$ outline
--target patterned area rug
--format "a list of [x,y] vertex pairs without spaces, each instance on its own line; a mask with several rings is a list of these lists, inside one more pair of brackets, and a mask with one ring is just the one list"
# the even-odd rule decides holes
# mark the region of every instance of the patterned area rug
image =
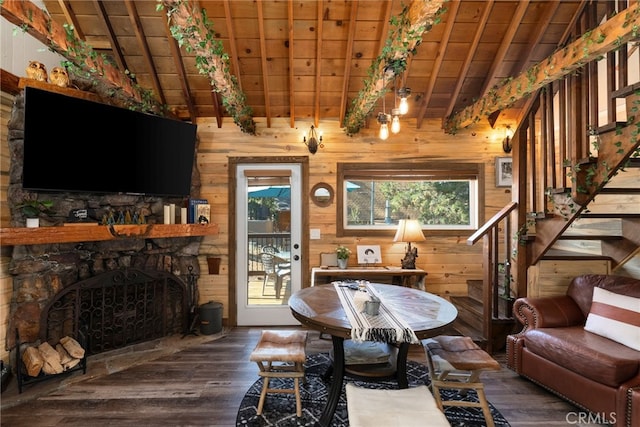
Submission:
[[[330,384],[323,381],[322,376],[330,363],[329,355],[325,353],[309,355],[305,364],[306,370],[306,383],[301,383],[302,417],[296,417],[295,398],[294,394],[268,393],[262,415],[256,415],[257,407],[263,383],[261,378],[255,382],[247,392],[240,405],[236,421],[236,426],[250,426],[254,427],[273,426],[314,426],[318,420],[326,403]],[[445,415],[452,426],[469,426],[474,427],[487,426],[480,408],[445,407]],[[409,387],[424,384],[429,384],[429,379],[427,367],[417,362],[408,361],[407,372]],[[344,388],[331,425],[331,427],[344,427],[349,426]],[[398,387],[396,381],[364,382],[346,379],[361,387],[390,389]],[[490,404],[493,417],[496,426],[506,427],[511,426],[494,406]],[[293,379],[271,379],[270,384],[278,388],[284,387],[293,388]],[[462,399],[453,391],[448,391],[442,395],[444,400],[455,398]],[[465,399],[478,401],[474,391],[470,391]]]

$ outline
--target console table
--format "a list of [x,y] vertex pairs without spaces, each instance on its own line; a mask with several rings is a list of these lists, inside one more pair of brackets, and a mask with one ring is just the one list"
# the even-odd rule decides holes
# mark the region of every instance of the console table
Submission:
[[[421,269],[405,269],[393,267],[357,267],[342,269],[335,267],[314,267],[311,273],[311,286],[322,283],[340,279],[352,279],[356,280],[363,279],[384,279],[391,280],[391,284],[425,290],[425,279],[427,272]],[[318,280],[324,277],[324,281]]]

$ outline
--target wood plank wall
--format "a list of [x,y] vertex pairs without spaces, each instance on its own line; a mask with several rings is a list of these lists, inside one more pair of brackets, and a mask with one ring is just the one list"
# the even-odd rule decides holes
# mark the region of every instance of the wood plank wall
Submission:
[[[212,207],[212,220],[220,225],[220,234],[203,238],[199,259],[202,275],[199,281],[200,303],[214,301],[223,302],[223,319],[229,318],[229,286],[235,282],[229,277],[228,224],[229,189],[228,174],[228,158],[251,156],[309,156],[309,189],[318,182],[327,182],[335,188],[337,162],[426,161],[476,162],[485,164],[485,218],[491,217],[511,199],[509,188],[496,188],[495,183],[495,157],[504,155],[501,146],[504,129],[490,129],[489,124],[478,124],[455,135],[445,134],[441,127],[441,120],[426,120],[421,129],[416,129],[415,121],[404,122],[402,132],[383,142],[377,138],[378,125],[373,121],[371,129],[364,128],[358,135],[351,137],[346,135],[336,122],[321,122],[318,127],[323,133],[324,147],[312,156],[302,142],[302,137],[310,128],[312,120],[297,121],[295,130],[290,127],[288,118],[272,120],[271,128],[267,128],[265,119],[257,119],[257,136],[243,134],[230,118],[226,118],[220,129],[214,118],[198,121],[199,146],[197,159],[202,185],[200,196],[208,199]],[[481,245],[466,246],[467,232],[448,237],[435,237],[426,233],[427,240],[417,244],[419,252],[417,267],[427,271],[427,290],[441,295],[466,293],[466,280],[482,278]],[[308,227],[321,229],[321,239],[309,241],[308,269],[319,264],[320,252],[332,252],[339,243],[355,249],[357,244],[380,244],[385,265],[399,265],[404,252],[404,245],[375,238],[336,238],[336,203],[322,209],[307,199],[309,206]],[[2,93],[0,164],[0,223],[4,226],[9,225],[9,211],[6,205],[9,164],[7,140],[7,124],[14,98]],[[12,296],[12,282],[8,269],[12,247],[1,248],[0,274],[0,359],[8,361],[8,352],[4,345],[7,328],[8,311]],[[222,257],[220,275],[209,275],[206,261],[207,256]]]
[[[218,301],[224,304],[223,318],[229,317],[229,285],[233,283],[233,278],[228,277],[229,255],[227,248],[229,234],[228,203],[228,158],[248,156],[309,156],[309,189],[319,182],[327,182],[335,189],[337,162],[403,162],[426,161],[476,162],[485,164],[485,218],[489,218],[511,200],[510,188],[495,187],[495,157],[508,155],[502,151],[503,129],[491,129],[489,125],[475,124],[471,130],[463,130],[455,135],[444,134],[440,120],[426,120],[421,129],[415,129],[415,121],[404,122],[401,132],[382,142],[377,136],[378,126],[374,122],[371,129],[364,129],[357,135],[349,138],[335,122],[319,123],[325,146],[314,155],[310,155],[301,138],[310,128],[312,121],[297,121],[295,129],[290,128],[288,118],[272,120],[272,128],[266,128],[266,121],[257,120],[258,135],[254,136],[243,134],[228,118],[220,129],[214,119],[198,121],[199,149],[197,160],[202,183],[201,197],[208,199],[212,207],[212,221],[220,225],[219,236],[204,237],[200,253],[201,270],[206,273],[206,255],[223,258],[220,275],[202,274],[199,284],[201,302]],[[425,232],[427,240],[416,245],[419,251],[417,267],[427,271],[427,290],[439,294],[466,294],[466,280],[482,278],[481,245],[467,246],[466,239],[470,233],[461,232],[453,236],[432,236]],[[336,203],[322,209],[307,199],[309,214],[309,228],[321,229],[321,240],[309,240],[309,253],[308,268],[319,265],[320,252],[333,252],[338,244],[343,244],[355,250],[357,244],[380,244],[384,265],[399,265],[404,253],[404,244],[395,244],[391,241],[373,237],[336,237]]]

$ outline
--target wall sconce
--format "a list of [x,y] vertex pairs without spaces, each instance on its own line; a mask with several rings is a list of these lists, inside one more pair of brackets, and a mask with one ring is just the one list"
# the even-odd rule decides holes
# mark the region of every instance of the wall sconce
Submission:
[[399,133],[400,129],[400,125],[399,116],[400,114],[399,109],[395,108],[391,111],[392,118],[391,127],[391,131],[394,135],[395,134]]
[[502,147],[504,152],[509,154],[512,150],[512,140],[514,133],[509,124],[506,127],[504,140],[502,142]]
[[309,132],[309,137],[307,142],[307,136],[303,136],[303,143],[307,144],[308,149],[311,154],[315,154],[320,146],[321,149],[325,146],[322,143],[322,133],[318,136],[316,132],[316,128],[312,125]]
[[397,93],[400,98],[399,111],[401,115],[407,114],[409,107],[407,99],[410,95],[411,93],[411,89],[406,87],[400,87],[402,88],[398,89]]
[[388,123],[389,121],[389,115],[382,112],[380,112],[379,114],[378,112],[377,120],[380,125],[379,136],[380,139],[384,140],[388,139],[389,135]]

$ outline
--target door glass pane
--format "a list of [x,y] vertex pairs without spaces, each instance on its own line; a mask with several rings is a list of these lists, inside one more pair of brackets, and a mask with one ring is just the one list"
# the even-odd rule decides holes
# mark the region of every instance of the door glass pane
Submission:
[[248,177],[247,200],[247,243],[248,257],[247,305],[286,305],[290,296],[291,264],[291,240],[290,229],[291,215],[290,210],[291,196],[290,176],[263,176]]

